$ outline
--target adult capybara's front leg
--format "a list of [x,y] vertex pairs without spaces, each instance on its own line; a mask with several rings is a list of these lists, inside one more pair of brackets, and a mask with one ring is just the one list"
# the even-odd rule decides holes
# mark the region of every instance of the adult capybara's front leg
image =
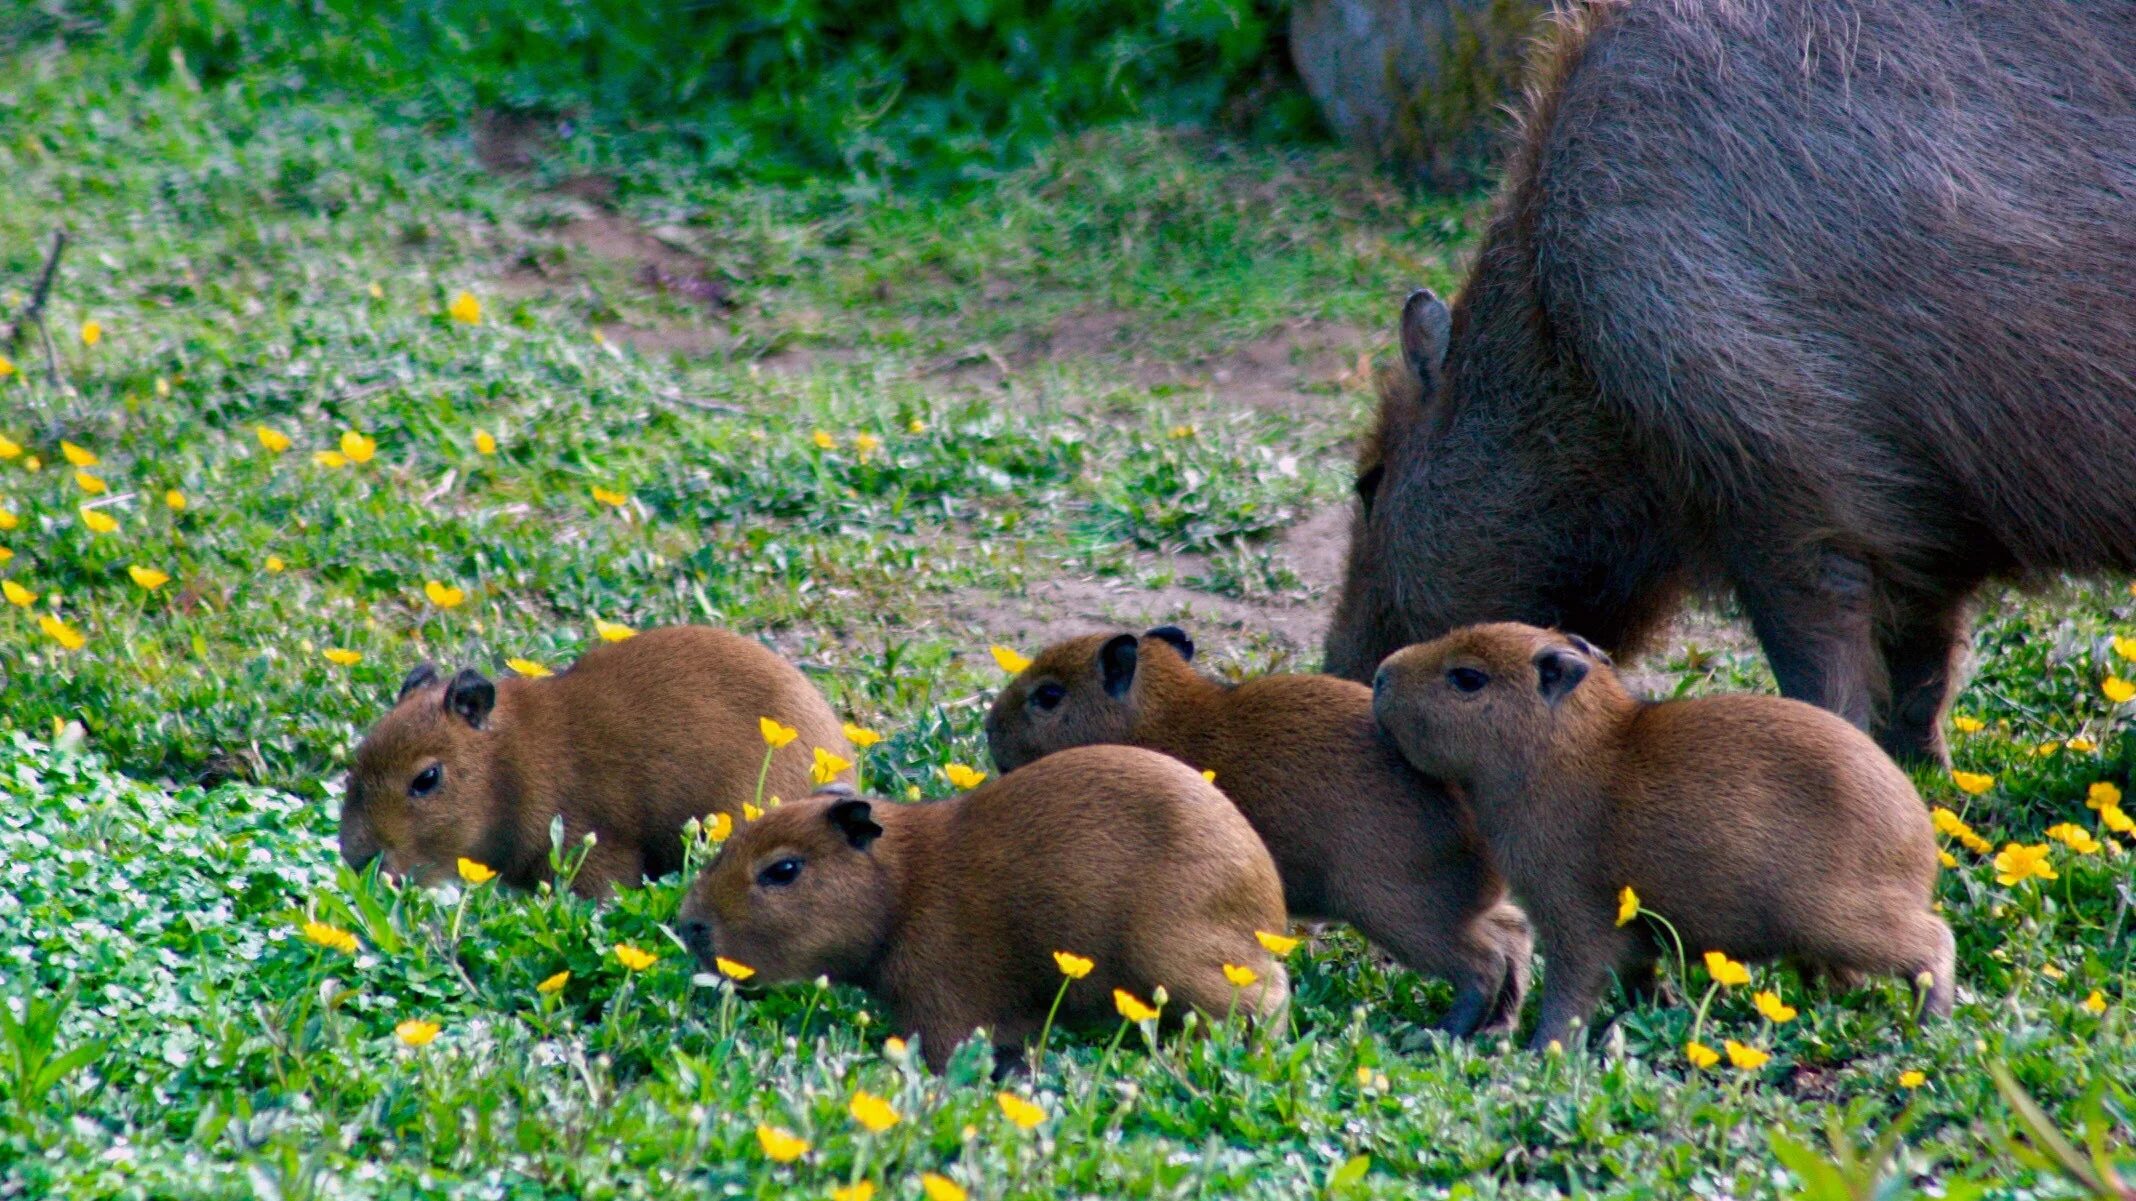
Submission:
[[1731,578],[1783,694],[1836,713],[1863,730],[1871,729],[1875,680],[1880,673],[1873,619],[1874,575],[1868,564],[1856,557],[1830,549],[1795,555],[1755,553],[1732,557]]
[[1900,608],[1897,620],[1887,629],[1880,643],[1888,680],[1888,702],[1876,732],[1880,745],[1900,763],[1948,766],[1949,755],[1943,731],[1943,719],[1958,682],[1969,630],[1967,607],[1970,587],[1951,595],[1928,599]]

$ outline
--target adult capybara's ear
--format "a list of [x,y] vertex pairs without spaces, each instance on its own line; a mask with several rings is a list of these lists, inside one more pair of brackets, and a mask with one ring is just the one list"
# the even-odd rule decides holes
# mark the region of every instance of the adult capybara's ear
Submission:
[[1419,288],[1408,297],[1401,314],[1399,336],[1405,365],[1420,380],[1429,381],[1443,365],[1449,349],[1451,322],[1449,309],[1430,288]]
[[444,700],[444,709],[464,719],[473,729],[482,730],[495,704],[495,685],[474,668],[467,668],[458,673],[448,685]]
[[1099,648],[1098,663],[1102,685],[1107,694],[1117,699],[1125,696],[1133,681],[1138,661],[1138,639],[1132,634],[1121,634],[1110,639]]
[[864,851],[884,832],[882,827],[872,820],[872,806],[867,800],[852,799],[833,804],[826,812],[826,818],[845,838],[854,849]]
[[1182,660],[1191,662],[1195,652],[1195,645],[1190,637],[1179,627],[1166,625],[1147,630],[1144,637],[1159,639],[1168,643],[1177,651]]
[[1549,704],[1554,707],[1586,678],[1590,670],[1589,664],[1579,651],[1568,648],[1550,648],[1537,655],[1533,661],[1538,672],[1539,690]]
[[406,698],[410,693],[439,679],[436,665],[429,661],[423,661],[408,672],[400,685],[396,698],[396,703]]

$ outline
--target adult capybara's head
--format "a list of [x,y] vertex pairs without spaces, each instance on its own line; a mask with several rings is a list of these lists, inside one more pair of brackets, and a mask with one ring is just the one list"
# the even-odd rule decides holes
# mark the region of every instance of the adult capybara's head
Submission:
[[1046,648],[1000,692],[985,721],[989,752],[998,770],[1006,773],[1048,754],[1074,746],[1127,742],[1142,699],[1134,688],[1145,640],[1163,641],[1183,662],[1191,662],[1195,645],[1177,626],[1150,629],[1146,634],[1095,634],[1065,641]]
[[848,788],[786,803],[741,826],[693,884],[678,919],[678,933],[708,971],[719,957],[753,968],[752,982],[770,984],[827,976],[845,981],[860,975],[878,956],[887,939],[894,905],[892,874],[877,843],[884,832],[874,809],[885,802],[854,798]]
[[1415,767],[1427,774],[1458,781],[1474,779],[1480,771],[1512,767],[1561,739],[1560,725],[1580,717],[1574,695],[1595,671],[1607,669],[1607,659],[1581,637],[1511,622],[1465,627],[1432,642],[1407,647],[1388,657],[1377,669],[1373,681],[1375,717]]
[[465,669],[447,681],[427,662],[405,676],[395,706],[374,726],[359,745],[347,781],[339,834],[342,856],[358,870],[381,857],[383,871],[426,883],[451,874],[460,856],[497,866],[498,838],[506,833],[493,768],[495,734],[489,723],[496,700],[496,686],[475,669]]
[[1346,575],[1325,646],[1325,671],[1365,682],[1383,658],[1403,646],[1484,621],[1511,621],[1586,629],[1611,650],[1628,650],[1666,613],[1681,594],[1670,552],[1659,543],[1626,439],[1578,393],[1537,330],[1472,330],[1466,302],[1452,311],[1429,290],[1418,290],[1403,307],[1400,364],[1383,379],[1377,423],[1361,447]]

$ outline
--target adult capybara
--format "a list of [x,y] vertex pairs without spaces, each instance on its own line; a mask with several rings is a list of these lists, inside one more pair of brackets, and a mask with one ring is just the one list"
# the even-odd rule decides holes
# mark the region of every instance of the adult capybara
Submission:
[[[938,1071],[965,1037],[984,1027],[997,1048],[1013,1048],[1039,1033],[1064,983],[1059,951],[1091,961],[1087,974],[1068,983],[1056,1020],[1066,1028],[1116,1025],[1115,988],[1149,1003],[1161,987],[1172,1001],[1221,1020],[1231,1013],[1280,1021],[1288,1004],[1288,974],[1258,943],[1257,933],[1281,934],[1286,922],[1280,882],[1263,844],[1228,800],[1190,768],[1169,757],[1136,748],[1105,746],[1063,750],[952,799],[909,805],[832,794],[789,803],[740,828],[694,884],[677,922],[682,939],[710,970],[721,957],[747,965],[762,984],[827,977],[865,989],[884,1003],[898,1032],[920,1037],[922,1054]],[[1235,984],[1225,966],[1255,975]]]
[[1915,984],[1927,1013],[1948,1015],[1955,986],[1955,948],[1950,928],[1931,910],[1938,855],[1927,810],[1909,780],[1864,733],[1830,713],[1793,700],[1744,694],[1648,704],[1627,695],[1606,659],[1583,640],[1551,630],[1508,623],[1470,627],[1394,654],[1375,673],[1375,713],[1412,762],[1461,786],[1537,932],[1544,957],[1543,997],[1532,1046],[1566,1043],[1591,1014],[1614,968],[1632,982],[1651,981],[1659,946],[1648,924],[1620,922],[1620,891],[1630,886],[1644,906],[1671,922],[1688,955],[1714,950],[1745,960],[1784,959],[1811,973],[1851,980],[1868,973],[1895,974]]
[[1159,627],[1144,634],[1095,634],[1058,643],[1042,651],[997,697],[985,725],[996,766],[1008,771],[1066,747],[1107,743],[1147,747],[1209,772],[1266,843],[1284,882],[1286,904],[1294,915],[1347,921],[1410,968],[1453,982],[1457,996],[1442,1026],[1454,1035],[1509,1030],[1517,1022],[1529,972],[1531,940],[1523,915],[1504,900],[1506,889],[1469,814],[1441,785],[1414,770],[1375,722],[1369,688],[1322,675],[1273,675],[1227,686],[1193,667],[1194,642],[1177,627]]
[[2136,571],[2136,84],[2136,5],[2055,0],[1642,0],[1581,8],[1545,56],[1493,219],[1452,313],[1426,292],[1412,298],[1401,325],[1405,361],[1362,456],[1346,586],[1327,643],[1327,670],[1363,681],[1393,649],[1471,622],[1506,619],[1577,629],[1618,653],[1637,650],[1691,588],[1733,590],[1786,693],[1844,715],[1901,758],[1942,760],[1941,722],[1968,630],[1967,602],[1984,581],[2060,571]]
[[725,812],[740,821],[743,805],[755,797],[767,747],[758,720],[767,716],[797,731],[795,739],[773,753],[764,785],[766,796],[808,793],[817,746],[848,760],[852,754],[839,720],[799,670],[754,640],[710,627],[682,626],[650,630],[588,651],[570,668],[549,678],[489,680],[471,667],[446,680],[427,662],[405,677],[397,702],[358,745],[339,826],[342,855],[358,869],[383,855],[383,869],[424,881],[449,878],[461,856],[491,867],[510,885],[529,889],[548,875],[552,820],[562,815],[567,845],[592,832],[597,839],[572,884],[579,894],[598,897],[683,866],[682,829],[689,820]]

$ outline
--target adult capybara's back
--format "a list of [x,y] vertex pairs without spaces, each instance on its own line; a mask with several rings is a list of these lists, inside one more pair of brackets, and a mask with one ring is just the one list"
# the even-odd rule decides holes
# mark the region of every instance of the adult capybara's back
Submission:
[[1363,680],[1392,649],[1475,621],[1516,620],[1578,631],[1616,651],[1636,650],[1692,587],[1732,588],[1751,620],[1783,689],[1871,728],[1900,756],[1941,758],[1940,722],[1966,635],[1968,599],[1987,578],[2136,568],[2136,47],[2136,4],[2053,0],[1648,0],[1582,8],[1544,52],[1518,148],[1473,272],[1450,314],[1429,292],[1413,297],[1403,316],[1404,362],[1362,458],[1347,584],[1327,645],[1329,670]]

